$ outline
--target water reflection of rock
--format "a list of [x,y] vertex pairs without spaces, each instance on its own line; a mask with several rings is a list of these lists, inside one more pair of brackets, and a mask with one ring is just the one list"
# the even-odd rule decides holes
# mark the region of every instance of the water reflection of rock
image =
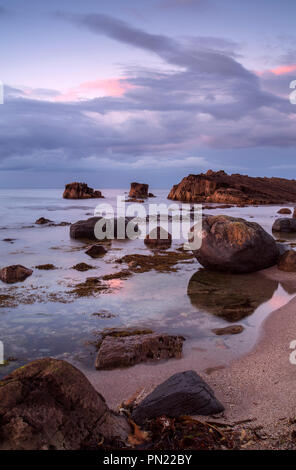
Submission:
[[230,322],[236,322],[251,314],[263,303],[267,301],[272,297],[278,286],[279,282],[275,280],[266,278],[258,274],[230,274],[214,272],[203,269],[199,269],[191,278],[188,285],[187,293],[193,306],[199,309],[216,315]]

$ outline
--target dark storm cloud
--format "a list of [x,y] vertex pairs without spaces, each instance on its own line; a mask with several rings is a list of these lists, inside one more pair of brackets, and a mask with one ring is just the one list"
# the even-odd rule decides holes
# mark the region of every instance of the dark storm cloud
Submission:
[[239,63],[237,45],[231,41],[214,38],[186,38],[175,40],[163,35],[154,35],[133,27],[117,19],[101,15],[89,15],[77,16],[59,13],[59,17],[76,25],[119,41],[157,54],[167,65],[167,71],[136,67],[131,67],[123,72],[130,86],[122,97],[107,97],[69,103],[53,101],[60,98],[59,92],[52,90],[19,90],[7,87],[5,91],[5,104],[0,107],[0,169],[60,169],[73,168],[90,169],[131,167],[140,168],[149,165],[155,169],[185,164],[205,167],[207,163],[200,155],[199,148],[227,149],[265,146],[292,147],[296,145],[295,121],[295,107],[267,86],[267,82],[249,71]]

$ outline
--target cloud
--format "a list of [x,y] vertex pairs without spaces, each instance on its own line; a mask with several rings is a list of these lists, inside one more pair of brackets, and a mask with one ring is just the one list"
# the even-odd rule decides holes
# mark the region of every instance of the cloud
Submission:
[[101,168],[117,170],[166,169],[177,168],[184,171],[205,168],[208,164],[201,149],[235,149],[258,147],[296,147],[296,109],[280,92],[285,75],[265,74],[258,76],[240,64],[237,43],[221,38],[199,37],[177,39],[145,32],[117,19],[100,15],[71,15],[60,12],[59,17],[81,28],[86,28],[96,35],[102,34],[115,40],[156,54],[163,59],[166,68],[156,69],[141,67],[126,67],[120,79],[100,80],[91,80],[71,89],[64,93],[54,90],[5,88],[5,104],[0,106],[0,169],[7,170],[47,169],[54,170],[66,169],[97,170]]

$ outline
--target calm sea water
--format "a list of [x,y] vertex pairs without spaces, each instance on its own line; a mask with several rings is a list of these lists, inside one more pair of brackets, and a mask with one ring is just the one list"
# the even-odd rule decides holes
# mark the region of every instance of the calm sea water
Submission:
[[[96,205],[102,202],[116,206],[116,196],[124,194],[124,190],[104,190],[105,200],[62,200],[62,189],[40,190],[0,190],[0,233],[1,267],[19,263],[35,271],[25,282],[12,285],[0,283],[0,295],[12,295],[15,299],[16,306],[0,308],[0,340],[4,343],[5,357],[12,356],[17,360],[0,369],[0,375],[4,375],[13,369],[33,359],[48,356],[70,359],[82,367],[93,368],[95,349],[88,343],[94,340],[95,333],[110,327],[148,327],[156,331],[185,335],[186,339],[184,355],[193,348],[206,348],[210,355],[218,350],[220,355],[226,354],[234,356],[244,352],[254,344],[261,322],[273,310],[288,302],[294,295],[289,286],[275,282],[272,287],[266,286],[266,296],[253,314],[238,322],[245,326],[245,332],[236,336],[219,338],[211,332],[213,328],[226,326],[227,322],[211,313],[205,308],[197,307],[187,294],[188,283],[200,266],[196,261],[179,265],[179,271],[175,273],[158,273],[154,271],[134,275],[127,280],[112,280],[112,292],[88,298],[74,298],[66,293],[76,284],[91,276],[99,276],[123,269],[114,261],[128,253],[150,254],[142,240],[130,241],[113,241],[106,256],[100,259],[91,259],[84,252],[84,243],[69,239],[69,226],[51,227],[34,225],[35,220],[42,216],[56,223],[64,221],[72,223],[92,216]],[[259,222],[269,233],[279,206],[267,206],[211,210],[211,214],[223,213]],[[85,262],[96,268],[83,274],[70,267],[80,262]],[[167,203],[166,197],[169,191],[154,189],[157,199],[149,200],[154,203]],[[34,269],[35,265],[53,263],[58,269],[51,271],[42,271]],[[180,241],[176,241],[171,249],[180,246]],[[93,314],[102,312],[106,315],[102,317]],[[265,290],[265,281],[262,277],[262,289]],[[255,275],[252,282],[259,283]],[[9,237],[13,242],[2,241]]]

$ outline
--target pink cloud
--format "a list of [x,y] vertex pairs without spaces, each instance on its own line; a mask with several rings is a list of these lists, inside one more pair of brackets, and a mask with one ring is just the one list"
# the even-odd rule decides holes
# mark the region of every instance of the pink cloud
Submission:
[[133,86],[128,82],[126,78],[116,79],[111,78],[109,79],[99,79],[94,81],[90,81],[82,83],[76,87],[68,90],[56,97],[55,101],[76,101],[80,99],[92,98],[99,96],[107,96],[118,97],[123,96],[126,91]]
[[267,73],[271,73],[275,75],[282,75],[290,73],[296,71],[296,64],[293,64],[289,65],[284,65],[276,67],[272,69],[260,71],[256,71],[255,73],[260,76],[261,76]]

